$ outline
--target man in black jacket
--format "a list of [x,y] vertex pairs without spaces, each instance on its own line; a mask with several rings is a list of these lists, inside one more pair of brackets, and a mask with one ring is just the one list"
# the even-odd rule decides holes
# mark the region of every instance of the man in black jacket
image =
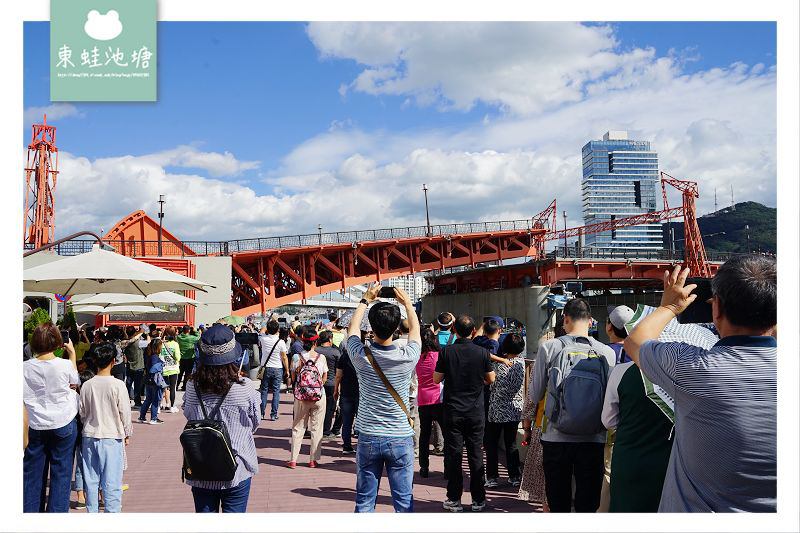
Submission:
[[475,322],[470,316],[462,315],[456,319],[454,327],[457,338],[453,344],[442,348],[433,377],[436,383],[444,382],[445,471],[448,479],[447,498],[442,507],[453,512],[462,511],[461,498],[463,490],[462,453],[466,445],[470,476],[470,490],[472,498],[472,510],[476,512],[483,511],[486,503],[484,462],[481,447],[485,425],[484,404],[484,385],[492,383],[496,377],[491,365],[489,351],[471,342],[475,332]]

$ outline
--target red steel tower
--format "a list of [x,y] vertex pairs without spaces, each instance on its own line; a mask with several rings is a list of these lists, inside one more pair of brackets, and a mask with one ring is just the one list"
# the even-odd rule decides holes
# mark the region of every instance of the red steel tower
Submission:
[[25,206],[23,244],[37,248],[54,241],[55,219],[55,190],[58,172],[58,150],[55,144],[56,127],[47,124],[45,114],[43,123],[32,125],[32,140],[28,147],[27,158],[27,164],[25,170]]

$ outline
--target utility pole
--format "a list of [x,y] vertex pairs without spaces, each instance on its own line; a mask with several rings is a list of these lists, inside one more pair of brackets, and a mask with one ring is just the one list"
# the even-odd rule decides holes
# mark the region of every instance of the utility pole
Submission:
[[674,227],[672,223],[670,222],[670,257],[671,261],[674,257],[675,253],[675,236]]
[[161,194],[160,193],[158,202],[160,206],[158,217],[159,219],[158,242],[158,256],[161,257],[162,255],[162,241],[163,225],[163,221],[164,215],[163,208],[165,201],[165,195]]
[[715,186],[714,193],[714,210],[715,214],[718,210],[717,195],[717,189]]
[[426,226],[427,230],[426,234],[429,238],[431,235],[431,229],[429,216],[428,199],[427,193],[428,189],[424,183],[422,189],[424,193],[425,202],[426,220]]
[[322,244],[322,225],[318,223],[319,244],[321,246]]
[[749,224],[746,224],[745,226],[747,241],[747,253],[751,253],[750,241]]
[[567,214],[566,210],[563,211],[564,227],[565,232],[564,237],[564,250],[565,254],[568,254],[567,243],[567,237],[566,233],[567,227]]

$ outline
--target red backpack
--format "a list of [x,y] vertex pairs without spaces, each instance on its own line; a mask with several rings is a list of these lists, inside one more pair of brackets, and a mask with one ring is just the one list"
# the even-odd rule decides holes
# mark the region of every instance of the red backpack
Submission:
[[[294,395],[296,399],[303,401],[311,401],[315,402],[320,400],[324,392],[324,384],[322,381],[322,377],[316,364],[321,354],[317,354],[317,357],[313,359],[308,359],[304,361],[297,375],[294,390]],[[303,360],[301,355],[301,361]]]

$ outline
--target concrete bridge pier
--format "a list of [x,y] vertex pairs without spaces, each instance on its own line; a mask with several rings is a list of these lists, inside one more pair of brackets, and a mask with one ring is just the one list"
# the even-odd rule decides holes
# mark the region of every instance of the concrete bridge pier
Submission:
[[479,321],[485,316],[494,315],[516,319],[524,324],[526,329],[526,357],[531,358],[535,355],[539,345],[539,339],[555,325],[555,315],[549,318],[545,299],[549,293],[549,286],[530,286],[509,289],[441,295],[435,294],[425,296],[422,300],[422,320],[427,323],[434,323],[439,313],[449,311],[456,315],[467,314]]

